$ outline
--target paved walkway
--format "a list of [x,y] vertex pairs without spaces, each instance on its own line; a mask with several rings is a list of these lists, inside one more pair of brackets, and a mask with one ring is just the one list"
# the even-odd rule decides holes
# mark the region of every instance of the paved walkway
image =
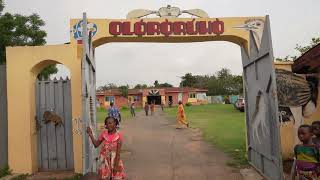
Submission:
[[124,161],[128,180],[221,180],[238,180],[242,179],[239,170],[229,167],[225,164],[229,160],[226,155],[203,141],[201,134],[198,130],[192,129],[175,129],[174,121],[167,118],[164,113],[157,111],[154,116],[150,116],[146,117],[142,112],[138,113],[136,117],[127,121],[122,124],[122,132],[126,141],[124,142],[122,158]]

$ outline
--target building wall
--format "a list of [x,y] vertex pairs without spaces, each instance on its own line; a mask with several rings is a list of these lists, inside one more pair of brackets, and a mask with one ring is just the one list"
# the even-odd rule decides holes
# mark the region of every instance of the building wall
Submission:
[[[37,74],[45,67],[48,65],[58,63],[64,64],[69,69],[71,74],[72,104],[72,119],[79,118],[81,117],[81,60],[82,55],[77,46],[67,45],[54,45],[50,46],[18,47],[7,47],[6,51],[7,63],[7,75],[8,119],[8,162],[10,167],[14,173],[28,173],[30,174],[38,171],[37,148],[37,134],[35,119],[36,112],[35,105],[35,83]],[[73,133],[73,144],[74,166],[75,172],[80,173],[82,172],[82,135]],[[72,127],[76,127],[75,121]]]
[[[288,159],[292,159],[294,157],[293,153],[293,149],[295,145],[294,142],[295,137],[296,139],[297,133],[294,128],[294,125],[292,121],[289,122],[283,125],[281,125],[280,130],[281,145],[283,157],[284,160]],[[304,119],[304,123],[306,124],[310,124],[314,121],[316,120],[320,120],[320,96],[319,96],[317,101],[318,107],[317,105],[315,113],[312,114],[312,116]],[[291,65],[294,63],[289,62],[287,63],[275,63],[275,68],[280,69],[291,71]],[[320,95],[320,87],[318,87],[318,92]]]
[[276,61],[275,63],[274,61],[275,68],[280,69],[287,70],[288,71],[292,71],[292,68],[293,62],[280,62]]
[[[168,105],[169,101],[169,96],[172,96],[173,104],[174,105],[178,105],[178,100],[179,102],[178,98],[179,94],[178,92],[174,92],[172,93],[167,93],[165,94],[166,100],[166,105]],[[183,104],[186,104],[187,103],[189,98],[189,94],[185,92],[185,93],[182,94],[182,100]]]
[[113,96],[115,99],[114,105],[118,108],[120,108],[124,106],[129,107],[130,103],[133,98],[133,97],[137,96],[139,100],[135,101],[135,106],[138,107],[142,107],[142,99],[143,99],[141,95],[133,95],[135,96],[130,95],[126,98],[122,96],[118,95],[97,95],[97,99],[99,100],[100,104],[101,107],[108,108],[110,106],[110,102],[106,101],[106,96]]

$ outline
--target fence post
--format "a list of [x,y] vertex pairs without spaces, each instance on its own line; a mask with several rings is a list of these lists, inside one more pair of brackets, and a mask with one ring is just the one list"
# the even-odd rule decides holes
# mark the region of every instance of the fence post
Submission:
[[4,166],[8,164],[8,130],[7,111],[7,92],[6,69],[6,65],[0,65],[0,169],[4,167]]

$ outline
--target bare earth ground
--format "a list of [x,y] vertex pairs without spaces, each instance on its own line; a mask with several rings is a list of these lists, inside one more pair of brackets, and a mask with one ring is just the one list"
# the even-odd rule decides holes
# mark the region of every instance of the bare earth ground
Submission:
[[242,179],[238,169],[231,168],[225,164],[229,159],[225,154],[204,142],[200,131],[195,129],[175,129],[175,121],[169,119],[159,110],[152,116],[146,117],[142,112],[138,113],[136,117],[123,123],[121,131],[125,139],[122,156],[124,163],[128,180],[221,180],[238,180]]
[[[123,160],[127,176],[126,180],[243,180],[239,170],[225,165],[230,159],[223,153],[202,140],[202,135],[200,131],[196,129],[175,129],[175,121],[169,118],[162,112],[158,110],[155,115],[146,117],[143,112],[139,112],[136,117],[124,122],[121,126],[120,130],[124,136],[124,144],[122,150],[121,159]],[[72,172],[51,172],[46,173],[37,173],[27,179],[40,180],[54,178],[61,179],[74,176]]]

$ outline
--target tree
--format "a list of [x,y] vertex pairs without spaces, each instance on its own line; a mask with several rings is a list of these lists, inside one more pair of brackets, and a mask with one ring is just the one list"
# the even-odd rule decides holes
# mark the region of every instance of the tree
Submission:
[[242,76],[238,75],[232,75],[230,70],[225,68],[222,69],[216,73],[216,76],[211,76],[209,81],[208,82],[208,94],[211,95],[226,95],[239,94],[243,94],[243,81]]
[[309,43],[309,45],[305,46],[304,46],[297,44],[296,45],[295,50],[298,51],[298,55],[296,56],[289,56],[289,55],[282,59],[283,58],[276,58],[276,61],[293,61],[297,59],[298,57],[302,55],[315,46],[319,44],[320,44],[320,37],[314,37],[314,39],[313,37]]
[[174,86],[168,83],[162,83],[161,85],[160,83],[158,87],[172,87]]
[[135,89],[142,89],[142,85],[141,84],[137,84],[134,88]]
[[117,89],[118,88],[117,85],[113,84],[114,83],[109,83],[109,84],[98,87],[98,89],[96,90],[100,91],[104,91],[112,89]]
[[4,4],[3,0],[0,0],[0,15],[1,15],[4,8]]
[[[6,57],[5,50],[6,46],[30,46],[43,45],[46,43],[45,39],[46,35],[47,35],[45,31],[40,29],[46,24],[45,23],[38,14],[32,14],[29,16],[25,16],[18,14],[14,14],[8,13],[2,14],[4,6],[3,0],[0,0],[0,59],[0,64],[4,64],[6,61]],[[40,76],[43,77],[49,77],[51,73],[56,73],[57,69],[55,65],[51,65],[44,69]]]
[[157,79],[154,83],[154,87],[159,87],[159,83]]
[[50,75],[55,74],[59,71],[58,70],[55,65],[50,65],[46,67],[41,71],[42,72],[38,74],[37,78],[40,80],[45,80],[49,79]]
[[181,77],[182,79],[181,84],[180,82],[180,86],[187,87],[194,87],[194,86],[196,83],[196,77],[191,74],[193,73],[186,73],[185,75]]
[[210,78],[210,76],[208,75],[203,76],[199,75],[196,75],[195,78],[196,78],[196,82],[194,86],[196,88],[208,89],[208,85]]
[[127,85],[125,86],[121,86],[118,88],[120,92],[121,96],[126,97],[124,98],[128,98],[128,94],[129,86]]
[[301,55],[308,51],[308,50],[312,48],[320,43],[320,37],[316,38],[312,38],[309,44],[310,45],[304,46],[303,46],[296,44],[295,50],[297,50],[300,54]]

